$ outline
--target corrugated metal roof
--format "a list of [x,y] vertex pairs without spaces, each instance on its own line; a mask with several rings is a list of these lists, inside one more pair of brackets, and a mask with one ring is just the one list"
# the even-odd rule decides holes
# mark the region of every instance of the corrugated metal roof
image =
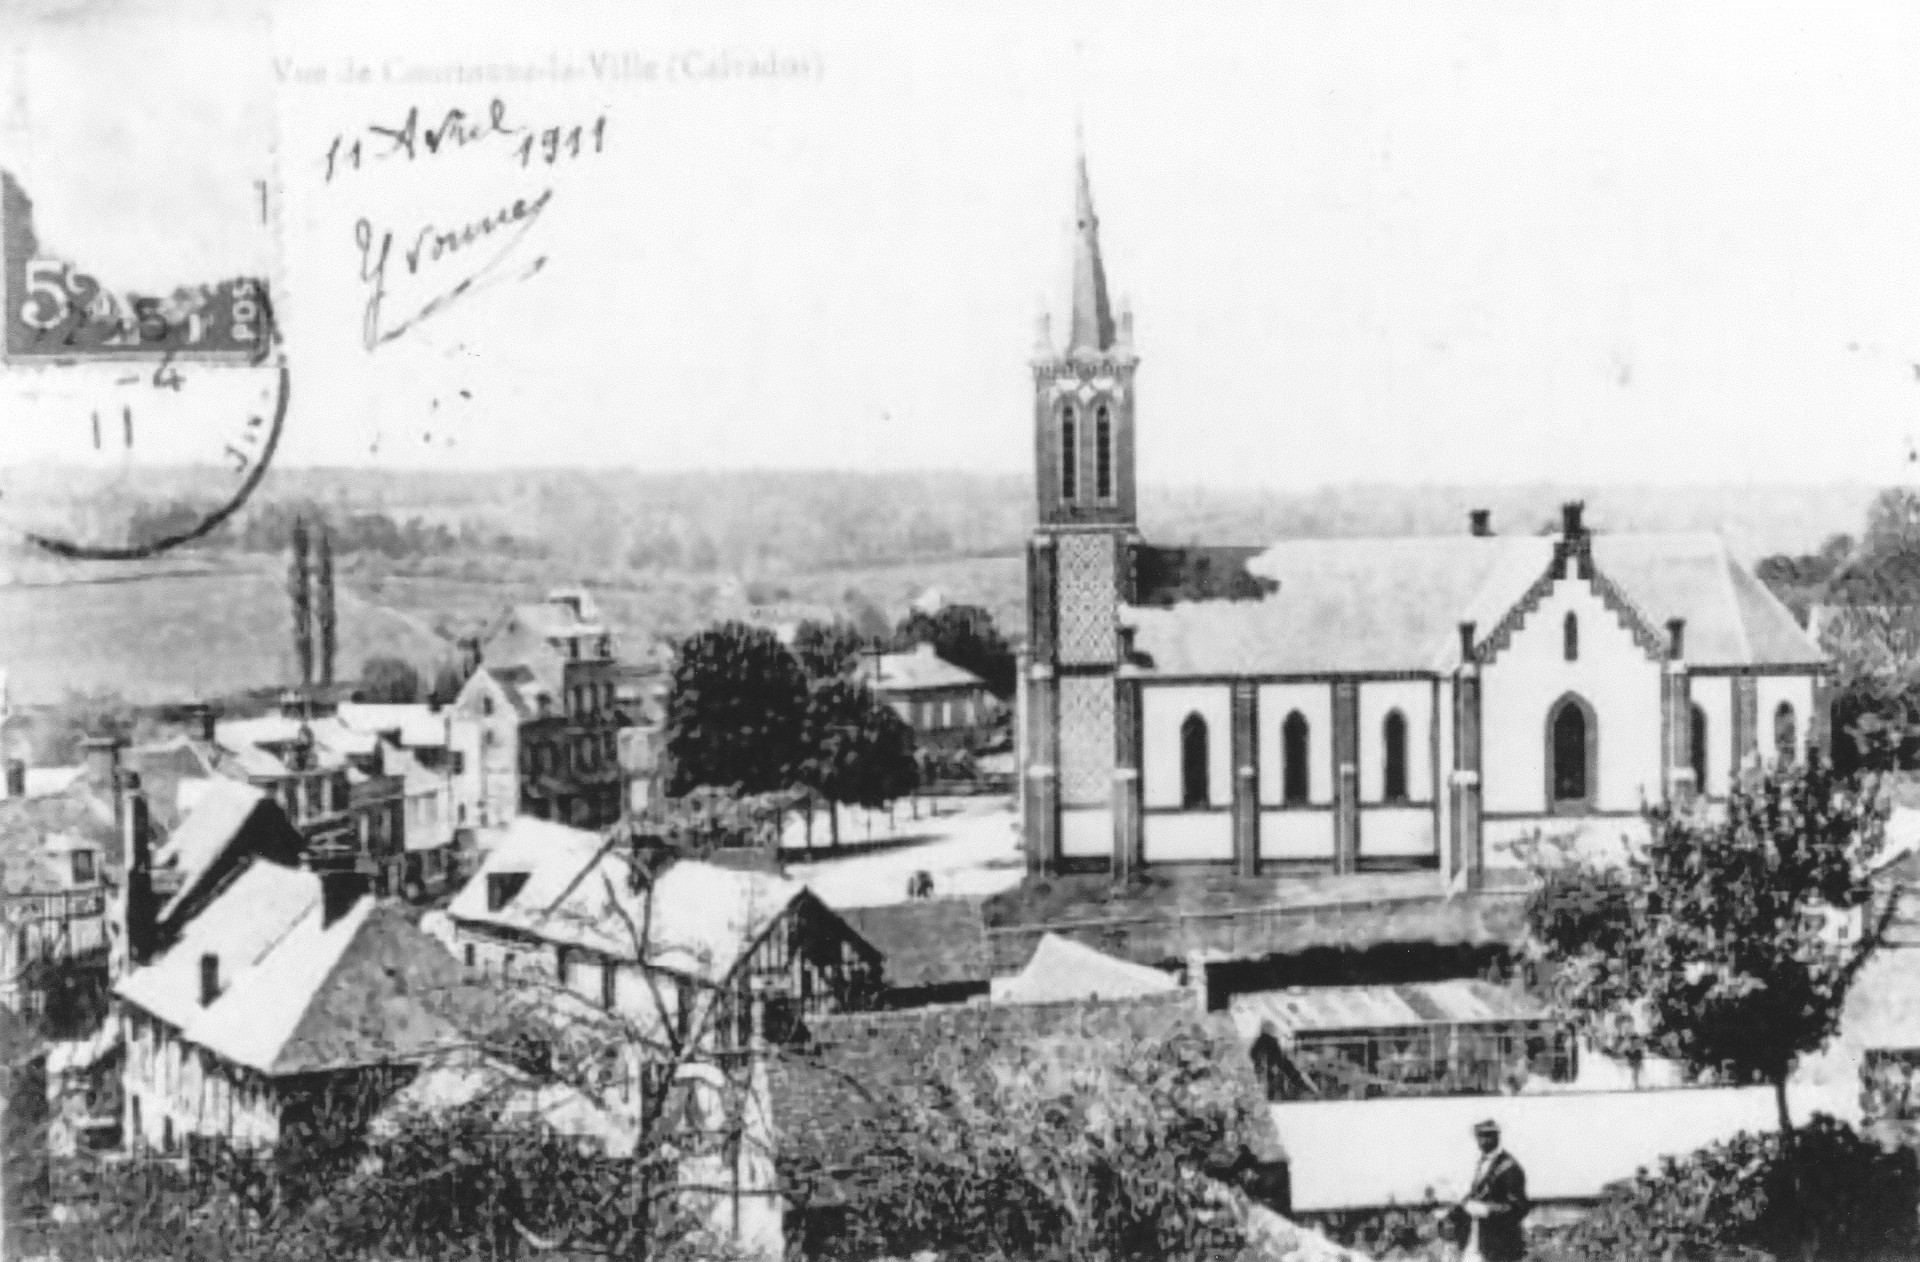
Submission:
[[[1279,583],[1277,592],[1258,600],[1182,602],[1170,608],[1124,608],[1120,620],[1137,628],[1136,646],[1162,675],[1276,674],[1446,670],[1458,663],[1458,624],[1473,620],[1484,637],[1551,565],[1555,539],[1542,536],[1287,540],[1249,561],[1248,572]],[[1709,534],[1600,534],[1592,537],[1593,562],[1660,635],[1668,619],[1686,619],[1686,659],[1693,665],[1805,667],[1824,663],[1825,657],[1784,607],[1730,554],[1720,536]]]
[[1548,1019],[1546,1005],[1514,990],[1478,980],[1459,980],[1397,985],[1302,987],[1237,995],[1230,1000],[1230,1012],[1243,1037],[1251,1041],[1267,1030],[1283,1041],[1306,1034],[1393,1029],[1439,1024],[1504,1024]]

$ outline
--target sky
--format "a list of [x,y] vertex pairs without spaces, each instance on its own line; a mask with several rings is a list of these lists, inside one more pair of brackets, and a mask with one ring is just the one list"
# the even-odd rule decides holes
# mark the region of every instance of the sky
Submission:
[[[1135,311],[1142,481],[1301,488],[1340,483],[1810,483],[1903,480],[1920,427],[1920,12],[1910,5],[1547,3],[1382,0],[1170,4],[1012,0],[601,5],[29,0],[0,13],[0,162],[31,195],[41,247],[126,292],[247,274],[270,277],[293,391],[277,462],[405,468],[572,466],[938,469],[1020,473],[1029,469],[1034,319],[1065,304],[1077,132],[1088,157],[1111,289]],[[185,389],[160,390],[117,367],[0,367],[0,460],[98,458],[78,418],[101,408],[139,410],[142,460],[211,460],[264,387],[261,369],[189,364]],[[420,132],[456,109],[483,135],[429,152]],[[392,235],[370,349],[368,262]],[[416,109],[411,159],[370,127],[399,129]]]

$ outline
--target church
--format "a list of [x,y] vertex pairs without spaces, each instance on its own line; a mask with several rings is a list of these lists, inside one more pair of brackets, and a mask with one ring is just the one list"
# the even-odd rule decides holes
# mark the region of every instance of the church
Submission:
[[1457,537],[1287,539],[1266,547],[1153,548],[1141,537],[1135,512],[1136,354],[1130,311],[1112,311],[1084,156],[1079,163],[1070,313],[1061,347],[1043,316],[1033,363],[1037,523],[1026,553],[1028,626],[1017,696],[1022,829],[1032,872],[1110,871],[1117,880],[1148,867],[1205,864],[1243,876],[1436,870],[1447,890],[1477,890],[1494,873],[1523,866],[1526,839],[1546,834],[1599,845],[1637,831],[1644,807],[1724,798],[1741,769],[1825,743],[1824,653],[1717,535],[1593,532],[1577,502],[1564,505],[1557,534],[1499,535],[1485,512],[1471,512]]

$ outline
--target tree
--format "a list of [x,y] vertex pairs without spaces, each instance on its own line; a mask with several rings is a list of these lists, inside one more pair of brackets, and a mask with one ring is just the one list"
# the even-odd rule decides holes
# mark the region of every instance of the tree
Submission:
[[679,646],[667,703],[668,753],[674,767],[669,793],[677,797],[700,785],[735,788],[748,795],[779,790],[793,784],[801,754],[800,738],[807,707],[807,682],[798,661],[769,631],[730,621],[690,637]]
[[456,661],[447,661],[441,663],[436,669],[432,686],[428,694],[429,703],[436,706],[453,705],[469,676]]
[[816,683],[809,692],[803,741],[802,780],[829,803],[832,844],[839,845],[837,806],[843,804],[880,808],[911,792],[919,783],[912,730],[890,708],[878,702],[867,688],[846,679],[830,678]]
[[375,656],[366,660],[362,668],[360,682],[356,694],[361,700],[371,703],[409,704],[419,702],[421,693],[421,681],[418,671],[406,661],[392,656]]
[[292,531],[288,586],[292,609],[292,626],[296,658],[299,664],[301,686],[310,687],[314,677],[314,661],[311,620],[309,560],[309,541],[304,518],[296,518]]
[[797,625],[793,638],[792,649],[810,680],[821,680],[843,676],[852,670],[861,652],[873,646],[873,642],[848,623],[837,620],[829,622],[806,620]]
[[[1793,1128],[1785,1087],[1799,1058],[1824,1046],[1836,1029],[1850,983],[1884,936],[1893,907],[1874,908],[1868,864],[1883,843],[1884,813],[1871,788],[1840,781],[1815,751],[1806,765],[1777,764],[1735,786],[1722,819],[1702,810],[1650,810],[1651,838],[1645,852],[1612,871],[1577,862],[1548,872],[1528,907],[1529,928],[1557,969],[1556,996],[1601,1051],[1626,1057],[1663,1056],[1726,1083],[1766,1083],[1774,1088],[1781,1134],[1791,1160]],[[1832,931],[1836,917],[1859,916],[1860,933],[1846,941]]]
[[323,522],[319,530],[317,583],[318,595],[317,626],[318,638],[319,682],[324,686],[333,684],[336,652],[336,609],[331,537],[329,530]]
[[918,643],[930,643],[939,657],[980,677],[993,694],[1003,700],[1014,695],[1016,660],[1012,649],[1000,635],[989,612],[977,605],[948,605],[931,615],[916,609],[901,621],[896,631],[896,645],[904,650]]

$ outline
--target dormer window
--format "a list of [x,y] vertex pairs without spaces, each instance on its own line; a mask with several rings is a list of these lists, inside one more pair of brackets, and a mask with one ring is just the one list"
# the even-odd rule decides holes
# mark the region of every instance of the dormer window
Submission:
[[93,883],[96,878],[95,856],[91,850],[76,850],[70,854],[72,869],[72,880],[75,885],[85,885]]

